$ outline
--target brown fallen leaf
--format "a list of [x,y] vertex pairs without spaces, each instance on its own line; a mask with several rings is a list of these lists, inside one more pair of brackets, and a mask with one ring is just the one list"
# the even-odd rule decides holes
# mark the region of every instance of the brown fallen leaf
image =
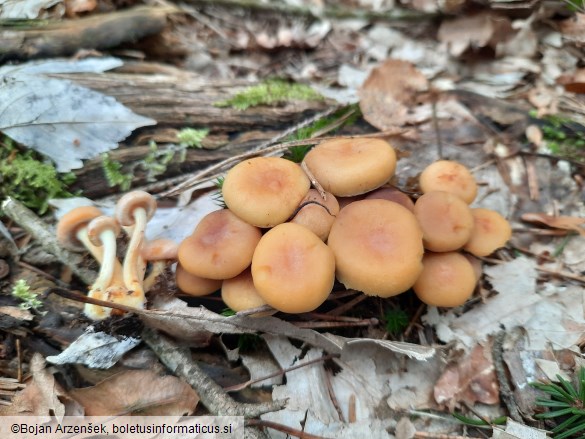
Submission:
[[585,68],[581,68],[569,73],[564,74],[557,78],[557,83],[564,86],[565,90],[569,92],[578,93],[585,93]]
[[87,416],[105,416],[139,414],[143,416],[178,416],[193,414],[200,398],[188,384],[173,376],[161,376],[152,371],[144,370],[138,371],[132,370],[117,374],[91,387],[74,389],[69,392],[70,396],[83,406]]
[[409,122],[409,113],[410,107],[415,105],[415,98],[417,93],[428,90],[428,82],[424,75],[411,63],[395,59],[388,59],[379,66],[373,69],[359,91],[359,105],[365,119],[371,124],[382,131],[402,126]]
[[475,15],[459,17],[451,20],[446,20],[441,23],[438,33],[438,39],[443,43],[447,44],[451,55],[458,57],[464,53],[467,49],[477,49],[487,47],[496,48],[497,44],[501,42],[506,41],[513,36],[514,32],[509,19],[505,17],[495,15],[489,12],[483,12]]
[[83,413],[81,407],[67,396],[66,393],[56,381],[52,373],[45,368],[45,359],[38,353],[32,357],[30,364],[30,370],[32,374],[32,380],[27,384],[26,388],[16,394],[11,406],[0,406],[0,416],[39,416],[44,417],[55,416],[58,420],[62,419],[65,415],[78,415]]
[[526,222],[543,224],[549,227],[558,229],[574,231],[578,232],[581,236],[585,236],[585,218],[566,216],[553,216],[542,213],[526,213],[521,216],[522,220]]
[[488,404],[495,404],[499,402],[499,388],[491,354],[491,342],[484,346],[477,344],[470,353],[461,360],[448,366],[436,383],[434,389],[434,396],[437,403],[445,405],[452,409],[461,401],[471,405],[477,402]]

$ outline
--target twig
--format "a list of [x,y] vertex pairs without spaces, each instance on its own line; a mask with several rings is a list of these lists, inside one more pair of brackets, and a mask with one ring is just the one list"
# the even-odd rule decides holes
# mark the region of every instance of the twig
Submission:
[[16,350],[18,363],[17,372],[17,379],[19,383],[22,383],[23,378],[22,359],[22,353],[20,340],[18,337],[16,340]]
[[303,160],[301,164],[301,167],[309,179],[313,187],[318,191],[320,195],[323,200],[326,200],[326,194],[323,188],[314,175],[306,163],[307,162]]
[[407,327],[404,332],[404,337],[408,337],[409,335],[416,323],[419,319],[422,313],[426,308],[426,304],[421,304],[410,321],[408,326]]
[[[198,188],[198,186],[209,182],[221,176],[224,171],[228,169],[230,165],[237,163],[248,158],[255,157],[261,155],[265,156],[272,155],[282,152],[292,147],[298,146],[313,145],[329,140],[336,139],[349,139],[357,137],[381,138],[400,135],[408,132],[410,129],[393,129],[387,131],[356,136],[333,136],[291,141],[281,143],[258,150],[257,148],[235,156],[233,156],[199,171],[195,175],[180,176],[178,178],[181,183],[165,192],[158,195],[164,197],[177,195],[187,190]],[[149,191],[146,186],[141,189]],[[159,187],[161,182],[155,183]]]
[[331,382],[330,375],[328,372],[326,375],[325,373],[325,382],[330,399],[334,407],[338,414],[339,418],[341,422],[345,423],[346,421],[338,401],[336,396]]
[[[328,116],[339,110],[339,106],[335,106],[323,112],[321,112],[284,131],[276,136],[262,143],[245,154],[255,155],[264,149],[272,145],[299,130],[300,129],[310,125],[318,120]],[[171,196],[176,195],[182,191],[191,187],[201,178],[221,169],[228,164],[233,163],[235,158],[238,157],[232,157],[210,166],[192,176],[187,180],[161,195],[162,196]]]
[[522,417],[514,400],[514,397],[508,381],[503,358],[503,345],[506,335],[505,331],[500,331],[495,335],[492,350],[492,354],[495,370],[499,385],[500,392],[500,396],[506,407],[511,418],[517,422],[523,423]]
[[243,416],[247,418],[254,418],[266,413],[280,410],[284,408],[285,402],[280,400],[271,402],[258,404],[240,403],[233,400],[222,387],[209,378],[192,358],[188,349],[182,348],[173,342],[170,338],[163,335],[147,327],[142,333],[142,337],[145,342],[168,368],[172,372],[192,386],[199,396],[202,403],[213,416]]
[[329,316],[339,316],[343,314],[347,311],[368,298],[368,296],[364,294],[360,294],[351,300],[335,308],[328,313]]
[[330,321],[318,322],[292,322],[293,325],[300,328],[310,329],[321,328],[331,328],[352,327],[377,326],[379,323],[378,319],[374,318],[368,318],[370,319],[365,319],[355,322],[344,322],[340,321],[334,322]]
[[86,284],[92,284],[97,274],[91,270],[81,267],[82,257],[61,247],[53,231],[33,212],[18,201],[9,196],[2,204],[2,209],[6,215],[16,223],[26,230],[44,250],[52,254],[62,263],[67,266]]

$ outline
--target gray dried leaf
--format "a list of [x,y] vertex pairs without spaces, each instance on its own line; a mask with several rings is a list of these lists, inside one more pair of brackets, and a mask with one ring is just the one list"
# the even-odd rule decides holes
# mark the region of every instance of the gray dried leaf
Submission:
[[41,10],[46,9],[62,2],[62,0],[0,0],[0,18],[5,19],[34,19],[38,17]]
[[7,66],[0,77],[0,130],[15,140],[49,157],[54,161],[59,172],[65,172],[82,167],[82,160],[92,158],[117,147],[119,142],[129,135],[135,128],[156,124],[154,120],[137,115],[113,98],[75,84],[70,81],[35,75],[43,73],[103,71],[119,65],[119,60],[111,58],[103,60],[84,60],[76,62],[54,61],[44,63],[32,63],[15,68]]
[[62,59],[54,59],[38,61],[33,61],[21,64],[11,65],[0,67],[0,76],[13,76],[25,74],[32,75],[47,74],[70,73],[99,73],[119,67],[123,65],[123,61],[117,58],[111,57],[105,57],[101,58],[88,58],[76,60]]
[[127,352],[139,344],[141,340],[130,337],[118,339],[102,332],[86,332],[71,344],[60,354],[56,356],[49,356],[46,360],[54,364],[83,364],[92,368],[107,369],[111,367]]

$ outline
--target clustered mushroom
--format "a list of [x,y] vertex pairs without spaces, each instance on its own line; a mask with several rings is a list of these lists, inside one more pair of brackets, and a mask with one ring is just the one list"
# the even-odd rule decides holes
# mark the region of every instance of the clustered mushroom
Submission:
[[441,160],[427,167],[420,176],[421,196],[416,200],[389,184],[396,170],[396,152],[386,141],[370,138],[345,138],[326,141],[313,148],[306,156],[301,166],[282,158],[252,158],[239,163],[227,173],[222,188],[226,209],[209,214],[179,246],[178,287],[189,295],[208,295],[220,287],[224,303],[237,312],[267,304],[279,311],[290,313],[310,312],[321,305],[329,295],[336,279],[347,287],[373,296],[390,297],[412,289],[424,303],[437,306],[459,306],[470,297],[481,275],[481,262],[474,256],[484,256],[504,245],[510,236],[510,227],[498,213],[468,207],[477,195],[477,184],[469,170],[457,162]]
[[[146,225],[156,209],[156,202],[150,194],[142,191],[133,191],[123,196],[117,204],[115,217],[105,217],[97,207],[78,207],[65,214],[60,220],[57,226],[57,237],[63,246],[75,251],[89,250],[100,265],[98,277],[88,291],[89,297],[137,308],[143,308],[145,303],[145,289],[144,285],[147,261],[165,258],[173,258],[172,254],[155,255],[151,243],[148,247],[144,237]],[[101,320],[117,312],[111,308],[87,304],[83,312],[92,320]],[[122,265],[117,258],[117,244],[116,239],[123,227],[130,240]]]
[[[87,248],[102,265],[98,278],[90,290],[90,295],[141,308],[144,304],[145,287],[171,261],[177,259],[176,286],[187,295],[204,296],[219,290],[225,303],[236,312],[268,305],[278,311],[289,313],[311,312],[328,298],[336,279],[347,287],[373,296],[390,297],[411,289],[427,305],[451,307],[463,304],[473,293],[481,274],[481,262],[477,257],[487,256],[505,244],[511,236],[511,226],[498,212],[470,207],[477,194],[477,184],[469,170],[459,163],[446,160],[434,162],[421,173],[419,183],[423,194],[416,200],[389,184],[396,169],[396,154],[392,146],[384,140],[372,138],[344,138],[326,141],[314,147],[300,165],[282,158],[270,157],[250,158],[234,166],[225,176],[222,193],[226,208],[208,214],[178,246],[165,242],[145,243],[144,230],[156,207],[153,197],[143,192],[130,193],[119,200],[115,220],[101,217],[98,209],[71,211],[59,224],[58,233],[64,245]],[[121,225],[131,240],[122,266],[115,258],[117,234]],[[105,318],[110,311],[88,305],[85,312],[92,318]],[[147,261],[154,261],[151,275],[145,282],[144,275]]]

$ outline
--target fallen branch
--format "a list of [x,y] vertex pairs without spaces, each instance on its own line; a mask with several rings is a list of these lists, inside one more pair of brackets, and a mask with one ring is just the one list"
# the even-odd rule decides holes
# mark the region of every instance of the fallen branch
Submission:
[[71,252],[65,249],[59,244],[54,231],[33,212],[15,199],[8,197],[2,204],[1,208],[8,217],[30,234],[35,241],[46,251],[54,255],[58,261],[71,268],[74,274],[78,276],[83,282],[89,285],[92,284],[97,274],[91,270],[82,267],[82,256]]
[[96,14],[86,18],[71,20],[41,22],[29,27],[0,26],[0,61],[11,59],[25,59],[74,55],[80,48],[87,49],[105,49],[115,47],[125,42],[135,41],[149,35],[153,35],[162,31],[166,24],[167,16],[174,12],[179,12],[176,7],[139,7],[103,14]]
[[[222,387],[209,378],[192,358],[189,350],[178,346],[169,338],[147,327],[142,334],[143,339],[170,371],[190,384],[197,393],[201,402],[213,416],[242,416],[248,419],[255,418],[263,414],[284,409],[285,401],[276,401],[258,404],[242,403],[237,402],[230,397]],[[246,437],[266,437],[262,431],[246,431]]]

